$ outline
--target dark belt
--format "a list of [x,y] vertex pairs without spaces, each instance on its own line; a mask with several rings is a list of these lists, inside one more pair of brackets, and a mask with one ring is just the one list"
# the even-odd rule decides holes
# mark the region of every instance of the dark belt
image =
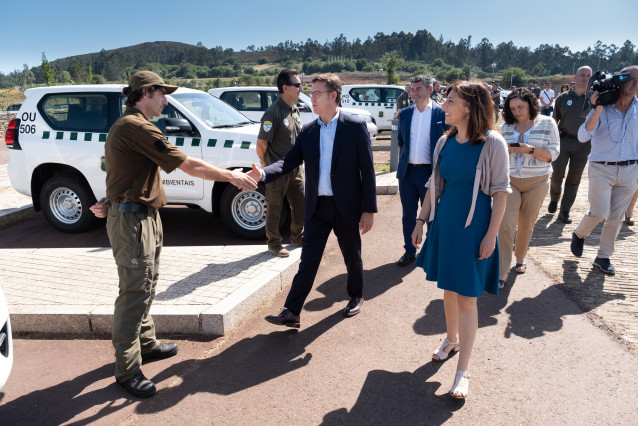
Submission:
[[420,168],[431,167],[431,164],[416,164],[410,163],[407,165],[416,168]]
[[127,200],[116,202],[111,202],[111,206],[114,206],[118,212],[131,212],[136,213],[140,212],[147,213],[151,210],[155,210],[154,209],[140,203]]
[[629,165],[636,164],[638,163],[638,160],[627,160],[623,161],[617,162],[597,161],[594,161],[594,163],[607,165],[614,166],[625,166]]

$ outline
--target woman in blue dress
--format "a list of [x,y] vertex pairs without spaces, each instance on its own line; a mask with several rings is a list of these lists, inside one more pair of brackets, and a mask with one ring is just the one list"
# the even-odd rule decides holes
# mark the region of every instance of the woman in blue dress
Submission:
[[468,392],[469,380],[469,362],[478,327],[477,298],[485,291],[498,295],[499,261],[497,234],[505,209],[507,193],[511,191],[509,185],[509,167],[507,146],[501,134],[493,130],[493,103],[488,90],[481,82],[455,82],[447,89],[447,98],[443,105],[446,123],[453,126],[437,143],[434,153],[432,176],[426,185],[428,189],[411,239],[417,249],[423,238],[423,227],[427,220],[432,222],[423,247],[415,262],[425,270],[427,280],[436,281],[438,287],[444,289],[444,305],[447,335],[439,349],[434,352],[432,360],[445,361],[452,351],[459,351],[456,377],[449,394],[456,398],[465,398]]

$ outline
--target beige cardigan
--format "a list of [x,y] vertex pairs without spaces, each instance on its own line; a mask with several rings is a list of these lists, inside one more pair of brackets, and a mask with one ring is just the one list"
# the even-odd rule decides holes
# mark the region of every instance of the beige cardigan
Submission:
[[[476,168],[471,207],[465,224],[465,228],[469,226],[472,220],[478,194],[479,185],[484,194],[491,196],[495,193],[501,191],[512,192],[509,183],[509,159],[507,145],[501,134],[495,131],[488,132],[488,134],[483,145]],[[445,182],[440,175],[439,155],[447,141],[447,136],[442,136],[438,141],[434,151],[433,168],[432,175],[426,184],[426,188],[429,188],[428,195],[430,196],[431,206],[429,221],[434,220],[436,205],[445,187]],[[435,190],[431,190],[431,187],[434,182]]]

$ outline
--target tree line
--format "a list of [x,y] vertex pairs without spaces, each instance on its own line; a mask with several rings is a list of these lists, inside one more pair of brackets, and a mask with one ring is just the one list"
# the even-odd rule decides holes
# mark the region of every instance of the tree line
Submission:
[[[457,42],[435,37],[426,30],[420,30],[413,34],[402,32],[387,35],[380,32],[364,40],[358,39],[351,41],[341,34],[333,40],[322,43],[309,38],[304,42],[285,41],[278,44],[259,47],[252,45],[239,51],[219,46],[208,48],[199,43],[195,46],[177,42],[155,42],[55,60],[49,62],[44,53],[41,65],[29,67],[26,63],[22,68],[6,75],[0,73],[0,88],[18,86],[24,88],[34,84],[73,84],[124,81],[137,69],[150,69],[169,79],[234,78],[243,82],[268,82],[281,66],[291,66],[301,69],[304,73],[360,71],[375,72],[392,62],[395,71],[407,73],[429,72],[444,81],[462,78],[497,76],[508,83],[531,76],[541,77],[558,74],[573,74],[578,65],[589,64],[594,70],[603,69],[616,72],[625,66],[638,63],[638,52],[635,45],[628,39],[622,46],[608,45],[600,41],[582,51],[572,52],[567,46],[542,44],[535,48],[515,46],[511,41],[494,45],[486,38],[473,45],[471,34]],[[272,65],[264,68],[256,65]]]

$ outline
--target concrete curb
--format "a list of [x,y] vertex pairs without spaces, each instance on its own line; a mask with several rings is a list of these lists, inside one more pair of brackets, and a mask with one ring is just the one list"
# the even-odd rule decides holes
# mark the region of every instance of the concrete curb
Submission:
[[0,210],[0,230],[7,228],[39,216],[41,215],[41,212],[36,212],[31,204],[22,207],[3,210]]

